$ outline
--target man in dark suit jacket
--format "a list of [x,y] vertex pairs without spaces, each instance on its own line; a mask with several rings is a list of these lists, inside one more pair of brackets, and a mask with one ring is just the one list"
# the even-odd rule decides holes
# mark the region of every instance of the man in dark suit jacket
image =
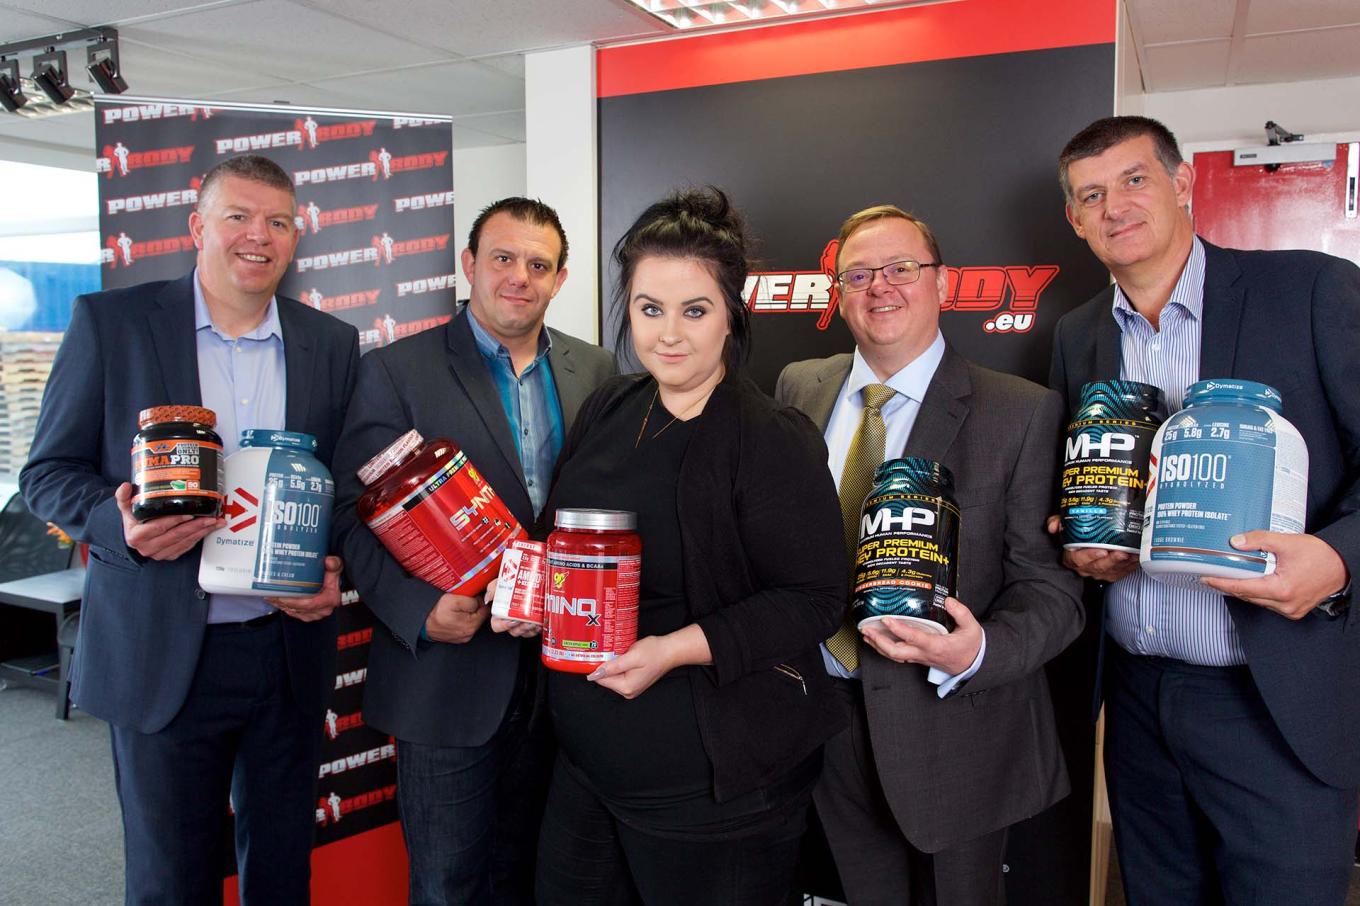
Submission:
[[1071,568],[1097,582],[1107,633],[1103,673],[1106,715],[1105,758],[1121,873],[1129,903],[1340,903],[1345,897],[1356,830],[1357,785],[1360,781],[1360,633],[1347,595],[1360,559],[1360,272],[1347,261],[1312,252],[1248,252],[1218,248],[1196,237],[1188,210],[1195,176],[1163,124],[1139,116],[1099,119],[1072,139],[1059,160],[1069,220],[1113,275],[1117,283],[1060,320],[1055,336],[1051,384],[1074,404],[1084,382],[1122,377],[1159,385],[1175,411],[1188,384],[1199,379],[1240,378],[1267,383],[1282,393],[1285,414],[1307,442],[1310,463],[1305,535],[1250,531],[1233,541],[1241,549],[1274,551],[1278,567],[1272,576],[1251,580],[1205,580],[1206,588],[1185,591],[1158,584],[1139,570],[1136,555],[1085,549],[1064,555]]
[[475,221],[461,262],[472,287],[470,303],[445,327],[408,338],[365,356],[336,465],[338,489],[337,532],[354,584],[384,627],[373,638],[366,684],[364,721],[396,737],[398,748],[398,803],[409,856],[412,903],[531,902],[536,833],[550,764],[541,739],[531,731],[538,645],[487,628],[488,607],[482,598],[448,594],[408,574],[359,519],[354,505],[364,490],[355,473],[366,460],[413,427],[427,439],[445,436],[460,447],[524,527],[530,528],[546,500],[554,460],[584,398],[616,369],[609,353],[543,325],[546,307],[566,278],[566,239],[555,212],[542,202],[510,197],[487,207]]
[[29,461],[19,479],[31,510],[89,545],[90,556],[73,669],[73,699],[80,708],[111,723],[116,780],[124,819],[128,903],[213,902],[222,897],[222,823],[231,795],[244,902],[306,903],[324,692],[334,677],[335,629],[330,613],[339,602],[339,559],[328,557],[325,589],[313,597],[272,600],[207,594],[197,585],[200,540],[225,520],[171,515],[138,523],[132,516],[129,449],[141,409],[166,404],[208,405],[216,410],[225,450],[234,450],[242,428],[281,428],[315,435],[318,459],[330,463],[357,371],[358,345],[355,329],[274,293],[297,244],[292,183],[287,174],[264,157],[241,157],[222,162],[205,176],[190,227],[198,252],[196,270],[185,278],[79,297],[51,373]]
[[827,743],[824,773],[814,798],[849,900],[853,904],[926,903],[957,906],[1003,903],[1002,865],[1007,827],[1042,810],[1069,792],[1043,666],[1078,634],[1083,623],[1077,583],[1065,573],[1044,525],[1056,480],[1061,411],[1058,396],[1025,380],[972,365],[946,344],[938,328],[940,305],[948,290],[937,243],[925,223],[887,204],[852,215],[842,227],[837,264],[841,311],[856,341],[856,353],[791,364],[780,377],[775,397],[802,410],[825,431],[833,474],[839,480],[868,386],[885,385],[896,393],[881,408],[888,457],[917,456],[940,462],[952,472],[961,513],[959,595],[947,604],[958,628],[944,636],[890,620],[864,631],[855,674],[826,653],[827,668],[853,703],[852,726]]

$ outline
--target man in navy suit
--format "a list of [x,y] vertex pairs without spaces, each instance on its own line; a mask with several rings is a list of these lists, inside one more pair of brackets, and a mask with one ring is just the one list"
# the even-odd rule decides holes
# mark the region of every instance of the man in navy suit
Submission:
[[364,489],[356,474],[364,462],[411,429],[455,442],[523,526],[532,527],[547,498],[554,461],[582,403],[593,389],[616,371],[609,352],[544,325],[547,307],[566,279],[567,239],[555,210],[541,201],[515,197],[491,203],[475,218],[461,262],[472,289],[468,305],[444,327],[409,336],[364,357],[336,466],[337,498],[334,530],[355,585],[381,625],[372,638],[364,702],[364,721],[397,739],[397,800],[410,862],[410,902],[424,904],[531,904],[537,835],[552,757],[537,699],[538,643],[520,641],[526,625],[493,619],[479,589],[474,596],[449,594],[407,573],[359,518],[356,504]]
[[1068,220],[1117,281],[1057,325],[1050,383],[1073,405],[1086,381],[1125,378],[1158,385],[1175,412],[1189,384],[1200,379],[1240,378],[1263,382],[1282,392],[1285,414],[1308,443],[1310,474],[1304,535],[1251,530],[1233,539],[1238,549],[1273,551],[1279,565],[1272,576],[1249,580],[1210,579],[1190,590],[1161,585],[1140,570],[1136,555],[1094,550],[1067,552],[1067,565],[1099,584],[1091,599],[1104,610],[1105,759],[1121,872],[1129,904],[1340,903],[1345,898],[1356,831],[1357,786],[1360,782],[1360,621],[1349,601],[1350,583],[1360,565],[1360,269],[1343,260],[1315,252],[1250,252],[1218,248],[1196,236],[1188,210],[1195,175],[1163,124],[1137,116],[1097,120],[1072,139],[1059,158]]
[[231,795],[243,902],[276,904],[307,903],[317,761],[325,691],[332,682],[340,559],[327,557],[324,589],[310,598],[271,599],[205,593],[197,584],[200,540],[225,522],[211,517],[166,516],[139,522],[132,517],[129,450],[140,410],[157,405],[203,405],[215,411],[226,454],[236,449],[243,428],[276,428],[313,434],[321,461],[330,463],[358,368],[357,334],[353,328],[275,292],[297,245],[294,190],[289,176],[266,157],[246,156],[226,160],[206,173],[189,227],[198,251],[195,271],[182,278],[79,297],[51,373],[29,460],[19,479],[30,509],[89,545],[90,556],[74,665],[72,698],[81,709],[110,723],[116,782],[124,819],[127,903],[219,902],[222,894],[222,821]]

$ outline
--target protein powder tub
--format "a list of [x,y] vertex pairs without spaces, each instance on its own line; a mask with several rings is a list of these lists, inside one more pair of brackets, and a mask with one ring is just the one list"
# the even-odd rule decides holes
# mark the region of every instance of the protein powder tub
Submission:
[[426,442],[417,430],[408,431],[358,470],[358,477],[368,488],[357,504],[358,515],[409,573],[446,592],[467,595],[481,593],[496,576],[502,552],[510,541],[523,536],[523,530],[499,496],[453,441],[438,437]]
[[313,595],[322,589],[335,484],[329,471],[314,455],[318,443],[311,434],[253,429],[241,432],[241,449],[227,458],[225,468],[226,501],[222,509],[227,525],[204,538],[198,584],[210,593],[287,597]]
[[150,407],[139,413],[138,422],[140,430],[134,437],[131,449],[132,514],[139,522],[163,516],[219,516],[223,497],[223,475],[222,440],[215,431],[216,415],[213,410],[198,406],[169,406]]
[[636,641],[642,545],[635,531],[636,517],[633,512],[593,509],[558,509],[555,519],[556,528],[547,541],[548,582],[541,656],[546,667],[563,672],[590,673],[602,663],[622,655]]
[[1166,416],[1163,394],[1157,386],[1128,380],[1090,382],[1083,386],[1077,410],[1067,432],[1061,486],[1060,510],[1064,548],[1074,549],[1091,547],[1137,553],[1140,547],[1146,491],[1149,478],[1148,461],[1154,437]]
[[1306,507],[1308,464],[1307,446],[1295,427],[1281,415],[1282,399],[1278,391],[1264,384],[1236,379],[1199,381],[1188,388],[1184,409],[1169,418],[1157,432],[1150,455],[1153,477],[1148,493],[1140,559],[1142,568],[1154,578],[1170,584],[1193,584],[1201,577],[1254,578],[1273,573],[1276,563],[1272,552],[1237,550],[1230,545],[1232,535],[1258,529],[1295,534],[1303,531]]
[[953,476],[945,466],[927,459],[913,457],[886,461],[875,472],[874,485],[863,504],[850,610],[860,629],[888,615],[908,620],[943,635],[955,627],[943,604],[946,597],[957,594],[959,511],[953,496]]

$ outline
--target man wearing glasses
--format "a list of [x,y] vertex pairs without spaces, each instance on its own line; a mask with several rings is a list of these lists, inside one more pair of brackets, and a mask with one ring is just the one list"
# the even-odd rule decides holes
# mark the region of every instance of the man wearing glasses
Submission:
[[1083,619],[1079,584],[1062,568],[1057,547],[1043,525],[1055,493],[1062,412],[1058,395],[1025,380],[975,366],[952,349],[939,331],[939,314],[948,283],[938,244],[926,223],[889,204],[854,213],[841,227],[836,267],[841,313],[857,344],[854,353],[791,364],[780,376],[775,397],[806,412],[823,430],[846,517],[848,549],[857,541],[860,508],[868,489],[865,471],[884,459],[915,455],[940,462],[952,472],[961,513],[959,595],[946,605],[958,626],[947,634],[934,634],[890,618],[860,634],[849,624],[823,646],[824,660],[852,711],[850,727],[827,743],[824,772],[814,798],[850,903],[997,905],[1004,901],[1002,866],[1008,826],[1058,801],[1069,789],[1042,666],[1079,634]]

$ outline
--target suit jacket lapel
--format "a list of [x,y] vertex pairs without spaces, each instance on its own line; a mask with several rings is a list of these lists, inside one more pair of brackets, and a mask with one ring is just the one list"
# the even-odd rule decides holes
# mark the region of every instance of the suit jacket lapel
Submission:
[[853,362],[853,355],[845,354],[831,357],[823,362],[816,374],[816,383],[805,388],[806,398],[800,401],[800,407],[821,431],[825,432],[841,389],[851,369]]
[[1220,248],[1204,242],[1205,256],[1205,270],[1199,372],[1199,380],[1233,377],[1239,328],[1244,305],[1245,287],[1237,284],[1241,271],[1232,255]]
[[314,338],[305,331],[291,306],[284,305],[282,299],[277,299],[277,305],[284,344],[286,379],[286,403],[285,426],[287,430],[306,432],[316,359]]
[[929,385],[902,455],[923,457],[938,462],[942,462],[968,414],[969,408],[964,400],[971,394],[971,384],[966,361],[947,345],[944,355]]
[[450,370],[471,401],[474,409],[527,494],[527,486],[509,422],[495,385],[478,348],[468,320],[471,317],[466,308],[447,325],[446,332]]
[[148,317],[150,333],[153,339],[165,392],[164,403],[179,405],[203,405],[198,373],[197,350],[194,322],[193,272],[189,275],[167,284],[158,295],[156,312]]
[[587,395],[588,388],[576,377],[576,368],[571,348],[563,335],[555,331],[550,331],[551,343],[548,359],[556,387],[562,415],[564,432],[569,432],[579,409]]

